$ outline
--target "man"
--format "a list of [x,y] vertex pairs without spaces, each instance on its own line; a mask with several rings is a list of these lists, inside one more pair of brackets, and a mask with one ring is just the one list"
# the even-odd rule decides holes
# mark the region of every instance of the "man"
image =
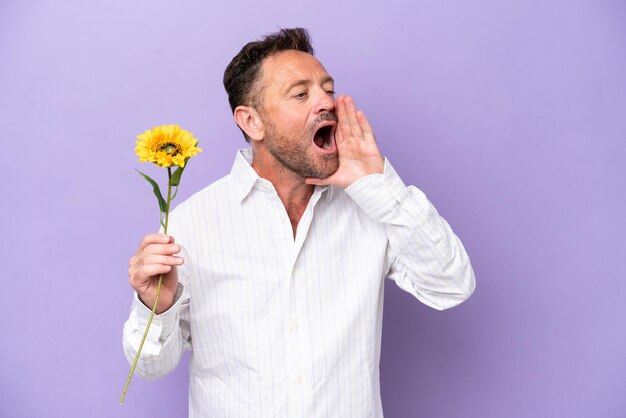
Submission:
[[137,295],[124,330],[124,349],[129,361],[133,359],[155,298],[156,281],[162,272],[165,278],[155,317],[136,372],[147,379],[158,378],[176,367],[184,349],[193,350],[190,365],[190,417],[382,417],[379,383],[379,368],[384,280],[387,276],[422,302],[437,309],[451,308],[468,298],[475,288],[474,274],[462,244],[419,189],[405,186],[388,161],[380,155],[372,129],[363,113],[357,110],[351,97],[334,97],[334,81],[314,55],[305,29],[285,29],[245,46],[226,68],[224,80],[234,118],[252,148],[238,152],[231,173],[180,204],[170,218],[170,236],[155,234],[145,236],[136,254],[130,259],[129,280]]

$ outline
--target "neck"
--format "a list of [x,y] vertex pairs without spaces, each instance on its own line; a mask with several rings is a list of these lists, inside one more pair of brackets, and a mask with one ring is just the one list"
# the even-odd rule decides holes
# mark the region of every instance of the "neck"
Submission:
[[276,190],[279,197],[285,208],[290,220],[295,238],[297,226],[306,208],[314,190],[314,186],[305,183],[305,179],[277,162],[265,149],[253,149],[253,159],[252,166],[261,178],[263,178],[271,182]]

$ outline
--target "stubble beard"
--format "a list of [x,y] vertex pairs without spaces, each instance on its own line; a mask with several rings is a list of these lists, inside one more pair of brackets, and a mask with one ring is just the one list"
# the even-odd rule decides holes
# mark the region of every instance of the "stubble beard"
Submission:
[[329,177],[338,169],[339,163],[337,154],[328,155],[326,154],[310,155],[312,138],[315,133],[320,122],[327,120],[336,120],[336,116],[332,114],[327,114],[331,116],[323,116],[307,127],[303,136],[296,140],[290,139],[285,136],[277,136],[275,126],[271,123],[266,123],[267,131],[267,139],[265,142],[268,150],[278,163],[288,170],[302,178],[316,178],[323,179]]

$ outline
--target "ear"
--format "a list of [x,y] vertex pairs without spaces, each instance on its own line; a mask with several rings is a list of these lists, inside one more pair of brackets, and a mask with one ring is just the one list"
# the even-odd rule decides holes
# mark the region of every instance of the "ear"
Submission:
[[258,113],[253,108],[246,106],[237,106],[234,111],[233,116],[236,123],[247,135],[251,140],[258,141],[262,140],[264,137],[264,125]]

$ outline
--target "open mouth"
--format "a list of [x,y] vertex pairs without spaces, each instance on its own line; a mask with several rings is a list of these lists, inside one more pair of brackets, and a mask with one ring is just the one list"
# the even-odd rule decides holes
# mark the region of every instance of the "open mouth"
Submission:
[[317,147],[327,150],[332,150],[333,146],[332,141],[333,141],[334,125],[327,125],[329,126],[323,126],[315,133],[313,141]]

